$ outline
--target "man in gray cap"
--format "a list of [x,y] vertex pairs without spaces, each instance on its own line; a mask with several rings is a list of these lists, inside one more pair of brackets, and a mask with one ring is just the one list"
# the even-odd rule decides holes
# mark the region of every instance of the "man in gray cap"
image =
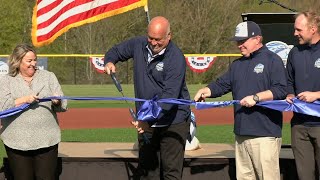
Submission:
[[234,116],[235,150],[237,179],[242,180],[247,179],[280,180],[279,156],[281,147],[282,112],[257,106],[255,105],[262,101],[285,99],[287,93],[286,91],[287,83],[285,69],[282,61],[280,57],[266,48],[262,43],[263,40],[260,27],[255,23],[251,21],[246,21],[237,25],[235,35],[231,40],[235,41],[240,51],[243,56],[233,62],[228,71],[216,80],[211,82],[208,86],[203,88],[198,91],[194,98],[195,101],[204,101],[205,98],[212,98],[219,97],[231,91],[234,99],[240,100],[240,104],[234,105]]

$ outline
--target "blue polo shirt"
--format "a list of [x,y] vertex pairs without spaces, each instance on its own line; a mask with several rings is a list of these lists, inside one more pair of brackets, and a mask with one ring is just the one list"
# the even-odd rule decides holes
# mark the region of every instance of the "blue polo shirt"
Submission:
[[[186,63],[184,55],[178,47],[171,41],[168,44],[164,52],[154,57],[152,61],[148,62],[147,37],[143,36],[136,37],[123,42],[113,47],[105,54],[104,63],[112,62],[115,64],[120,61],[126,61],[131,58],[133,59],[134,83],[135,97],[143,99],[152,99],[157,95],[159,99],[168,98],[174,98],[190,100],[190,96],[185,81]],[[190,114],[190,107],[186,105],[160,104],[162,111],[158,118],[154,123],[159,126],[165,125],[176,124],[187,120]],[[139,109],[142,104],[141,102],[136,102],[136,108]]]
[[[219,97],[231,91],[234,99],[236,100],[240,100],[249,95],[253,95],[260,92],[268,90],[272,92],[274,100],[283,99],[286,97],[287,80],[284,66],[280,57],[263,46],[259,49],[251,54],[250,57],[242,57],[234,61],[231,65],[228,71],[216,80],[209,84],[208,87],[211,91],[212,97]],[[244,135],[262,137],[281,137],[282,121],[282,112],[258,106],[254,106],[250,108],[244,107],[240,105],[234,105],[234,133],[237,135]]]
[[[288,93],[291,94],[297,95],[302,92],[307,91],[315,92],[316,91],[320,91],[320,79],[319,81],[320,73],[320,42],[312,45],[299,45],[292,48],[288,56],[287,68],[288,78]],[[320,117],[311,116],[294,112],[294,115],[291,121],[292,125],[298,124],[302,124],[308,126],[320,126]]]

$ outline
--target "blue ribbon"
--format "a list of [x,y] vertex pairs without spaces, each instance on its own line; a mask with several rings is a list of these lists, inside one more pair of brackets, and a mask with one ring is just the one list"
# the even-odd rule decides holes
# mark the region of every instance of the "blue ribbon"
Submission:
[[[260,102],[255,105],[265,107],[271,109],[281,111],[291,111],[308,115],[320,117],[320,101],[315,101],[312,103],[305,102],[300,100],[296,98],[294,98],[292,104],[287,102],[286,100],[276,100]],[[240,100],[233,100],[231,101],[210,102],[197,102],[196,105],[196,109],[203,109],[219,107],[223,107],[235,104],[240,104]]]
[[230,101],[223,101],[207,102],[196,102],[195,106],[197,110],[198,109],[206,109],[210,108],[223,107],[229,106],[234,104],[238,104],[241,102],[238,100],[232,100]]
[[[203,109],[221,107],[229,106],[235,104],[239,104],[239,100],[224,101],[206,102],[196,102],[189,100],[169,98],[167,99],[157,99],[156,97],[150,100],[138,99],[139,98],[117,97],[69,97],[65,96],[61,97],[53,96],[39,99],[40,102],[51,101],[51,99],[80,100],[109,100],[132,101],[138,101],[143,103],[137,114],[138,119],[144,121],[152,121],[156,119],[159,115],[161,111],[161,106],[160,108],[159,103],[164,103],[180,105],[194,105],[198,109]],[[260,106],[280,111],[291,111],[309,115],[320,117],[320,101],[316,101],[312,103],[308,103],[295,98],[293,100],[293,104],[288,103],[284,100],[280,100],[266,101],[258,103],[257,105]],[[3,118],[11,116],[21,112],[29,108],[30,104],[23,104],[23,105],[0,112],[0,118]]]
[[16,114],[21,112],[26,109],[29,108],[30,104],[21,104],[23,105],[13,108],[0,112],[0,118],[8,117]]
[[[121,97],[77,97],[59,96],[50,96],[52,97],[47,97],[39,99],[39,102],[44,102],[51,101],[52,99],[71,100],[110,100],[129,101],[136,101],[143,102],[147,100],[135,98]],[[3,118],[11,116],[21,112],[29,108],[31,104],[27,103],[21,105],[20,106],[5,110],[5,111],[0,112],[0,118]]]
[[314,101],[313,103],[309,103],[304,101],[302,101],[296,98],[294,98],[292,104],[284,100],[277,100],[261,102],[257,104],[257,105],[280,111],[291,111],[308,115],[320,117],[320,101]]

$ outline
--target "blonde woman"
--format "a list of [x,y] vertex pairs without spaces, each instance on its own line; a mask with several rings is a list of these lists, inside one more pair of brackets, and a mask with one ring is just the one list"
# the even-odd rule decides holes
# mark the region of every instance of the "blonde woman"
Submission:
[[57,167],[58,145],[61,139],[61,134],[56,113],[66,111],[67,102],[64,100],[54,100],[46,102],[38,102],[39,98],[51,96],[62,96],[63,94],[61,87],[54,73],[44,70],[40,70],[36,68],[37,60],[37,56],[33,47],[26,44],[21,44],[16,46],[8,60],[9,70],[9,74],[0,79],[0,111],[2,111],[19,106],[25,103],[30,103],[30,108],[18,114],[2,119],[1,138],[4,144],[8,156],[9,164],[15,180],[28,180],[39,179],[52,180],[56,179],[57,175],[56,171]]

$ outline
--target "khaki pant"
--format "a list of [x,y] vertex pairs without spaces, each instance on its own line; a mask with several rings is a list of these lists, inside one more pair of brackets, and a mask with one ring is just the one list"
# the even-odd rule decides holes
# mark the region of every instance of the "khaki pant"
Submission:
[[236,136],[235,150],[236,162],[236,170],[237,180],[280,180],[279,153],[280,155],[281,143],[282,139],[274,137],[263,137],[241,136]]

